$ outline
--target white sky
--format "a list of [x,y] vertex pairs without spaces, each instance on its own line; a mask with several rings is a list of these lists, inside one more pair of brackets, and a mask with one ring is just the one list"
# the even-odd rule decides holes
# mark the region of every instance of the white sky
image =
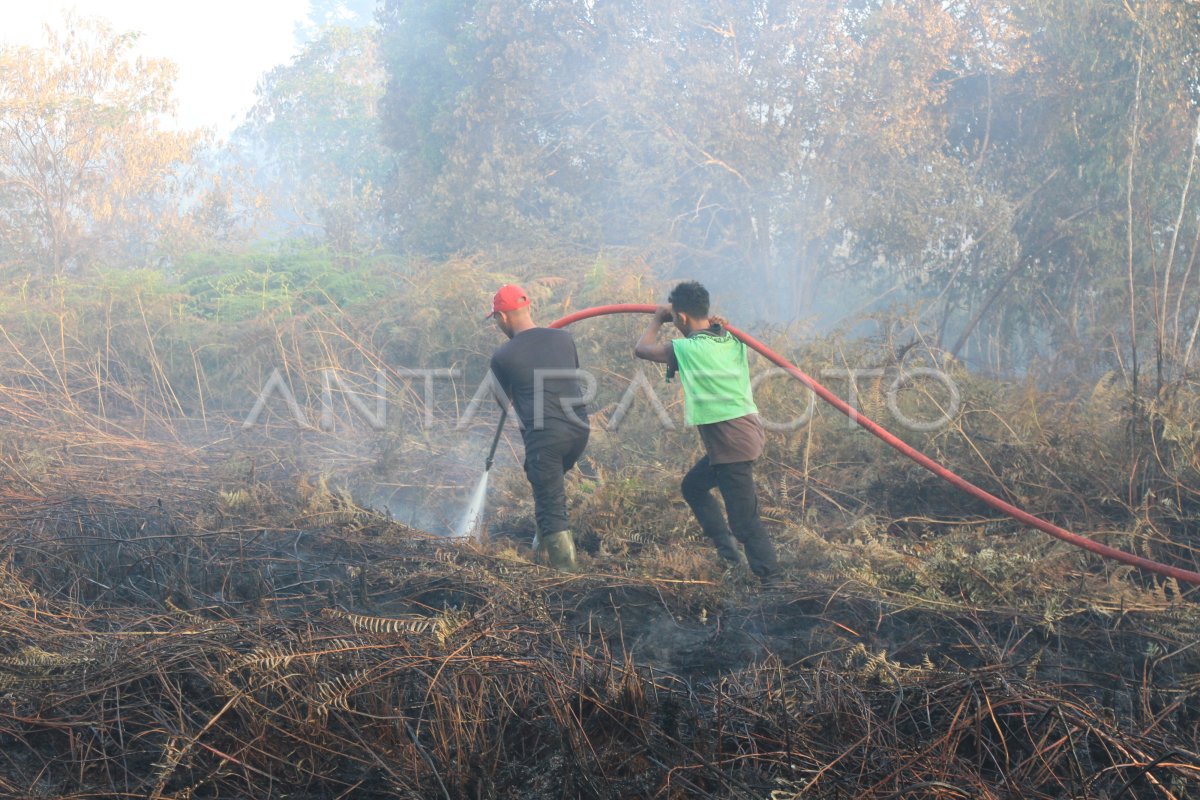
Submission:
[[294,27],[307,13],[308,0],[206,0],[202,3],[165,0],[0,0],[0,43],[40,45],[43,41],[43,23],[59,26],[64,8],[74,8],[79,15],[104,18],[118,31],[140,31],[137,53],[146,56],[167,58],[179,66],[175,92],[179,125],[184,128],[211,127],[222,137],[232,131],[253,102],[255,86],[262,74],[278,64],[286,63],[295,52]]

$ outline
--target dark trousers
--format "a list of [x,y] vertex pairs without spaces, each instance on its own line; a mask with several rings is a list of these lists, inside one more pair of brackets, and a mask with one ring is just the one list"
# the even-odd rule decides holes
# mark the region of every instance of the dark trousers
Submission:
[[[753,461],[711,465],[707,454],[695,464],[683,479],[681,487],[683,496],[695,515],[706,535],[712,539],[722,559],[735,563],[740,561],[734,538],[743,543],[747,560],[752,571],[760,577],[768,576],[777,570],[777,561],[774,547],[761,521],[755,483],[753,477]],[[728,519],[711,491],[718,488],[724,501]]]
[[587,429],[563,427],[529,431],[525,437],[525,455],[524,468],[533,492],[537,528],[541,537],[568,529],[569,525],[566,503],[564,476],[575,464],[582,454],[588,441],[589,433]]

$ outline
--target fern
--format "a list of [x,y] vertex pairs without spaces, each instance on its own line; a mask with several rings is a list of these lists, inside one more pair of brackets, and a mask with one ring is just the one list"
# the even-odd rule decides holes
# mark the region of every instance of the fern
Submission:
[[458,620],[450,618],[454,615],[447,615],[436,617],[411,616],[405,617],[387,617],[369,616],[329,608],[321,610],[322,615],[330,618],[343,620],[349,623],[352,628],[358,631],[379,634],[432,634],[440,643],[458,627]]
[[359,670],[349,673],[337,675],[333,679],[319,683],[314,687],[313,698],[315,702],[309,714],[320,720],[326,719],[330,708],[345,711],[350,711],[349,700],[351,694],[369,682],[369,670]]
[[0,665],[42,674],[48,674],[52,671],[82,671],[95,663],[95,659],[84,656],[69,656],[48,652],[34,645],[28,645],[20,650],[15,656],[0,657]]

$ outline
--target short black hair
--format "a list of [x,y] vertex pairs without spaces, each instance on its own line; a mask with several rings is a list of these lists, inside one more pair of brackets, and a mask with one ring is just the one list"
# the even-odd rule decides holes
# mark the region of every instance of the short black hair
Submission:
[[709,312],[710,302],[709,292],[703,285],[696,281],[686,281],[677,284],[671,292],[668,298],[669,303],[675,311],[680,312],[697,319],[707,318]]

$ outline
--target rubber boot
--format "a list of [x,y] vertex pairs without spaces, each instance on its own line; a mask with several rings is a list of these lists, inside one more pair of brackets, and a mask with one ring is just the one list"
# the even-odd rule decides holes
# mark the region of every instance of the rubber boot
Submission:
[[563,530],[540,537],[540,545],[539,554],[544,553],[551,566],[561,570],[572,570],[576,567],[575,550],[572,534],[570,530]]

